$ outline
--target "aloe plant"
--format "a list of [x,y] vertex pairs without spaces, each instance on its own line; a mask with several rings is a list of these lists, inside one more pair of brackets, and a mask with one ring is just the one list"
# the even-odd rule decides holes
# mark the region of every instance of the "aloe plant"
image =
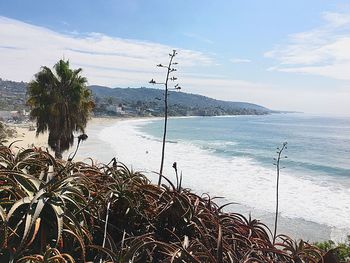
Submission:
[[236,262],[321,262],[326,253],[320,249],[303,241],[295,241],[284,235],[276,236],[275,240],[270,239],[271,232],[266,225],[255,219],[247,218],[237,213],[229,213],[224,211],[226,205],[220,206],[214,202],[215,198],[205,195],[200,196],[181,186],[179,180],[175,185],[164,175],[165,183],[160,186],[152,184],[142,173],[131,170],[120,162],[109,165],[68,161],[58,161],[46,152],[36,148],[23,150],[15,153],[9,148],[0,146],[0,262],[67,262]]

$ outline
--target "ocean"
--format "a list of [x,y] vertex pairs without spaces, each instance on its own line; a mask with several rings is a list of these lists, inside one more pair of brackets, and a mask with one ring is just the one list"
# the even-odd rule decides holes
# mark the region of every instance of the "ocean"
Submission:
[[[272,229],[275,209],[276,169],[273,158],[277,155],[276,148],[287,142],[289,146],[282,155],[288,157],[281,160],[280,191],[280,215],[278,231],[296,238],[301,238],[312,241],[329,239],[342,240],[350,233],[350,117],[328,117],[303,114],[273,114],[260,116],[191,117],[187,118],[169,118],[164,171],[164,175],[171,180],[176,181],[172,165],[175,161],[183,176],[183,186],[191,189],[197,193],[207,193],[213,197],[221,197],[216,200],[220,203],[233,202],[237,203],[227,207],[225,211],[235,211],[261,220]],[[80,152],[86,152],[103,162],[107,162],[114,157],[136,170],[144,171],[156,183],[160,162],[163,119],[122,120],[106,127],[90,127],[88,133],[96,147],[93,154],[83,147]],[[89,148],[88,141],[84,147]]]

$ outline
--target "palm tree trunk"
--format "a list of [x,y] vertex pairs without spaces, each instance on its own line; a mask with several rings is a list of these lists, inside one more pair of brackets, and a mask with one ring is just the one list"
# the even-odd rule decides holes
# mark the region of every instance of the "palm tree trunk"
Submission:
[[57,144],[55,150],[55,158],[58,159],[62,159],[62,154],[61,145],[61,141],[62,140],[58,139]]

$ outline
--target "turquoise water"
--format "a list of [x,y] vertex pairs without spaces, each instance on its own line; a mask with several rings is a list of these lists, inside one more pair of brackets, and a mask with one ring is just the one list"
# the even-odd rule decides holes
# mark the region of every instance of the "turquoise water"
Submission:
[[[328,117],[312,116],[304,114],[275,114],[263,116],[208,117],[170,119],[167,139],[171,142],[188,141],[219,156],[226,158],[237,157],[248,157],[267,167],[271,167],[275,156],[276,147],[280,146],[283,142],[288,142],[288,147],[284,154],[289,157],[283,163],[287,170],[305,176],[309,176],[314,178],[326,176],[332,177],[350,185],[350,117]],[[163,125],[162,121],[154,121],[142,126],[142,131],[155,137],[161,138]]]
[[[286,168],[281,171],[280,186],[280,217],[279,230],[296,238],[301,237],[312,240],[343,239],[350,231],[350,117],[324,117],[301,114],[275,114],[263,116],[206,117],[174,118],[169,120],[168,132],[164,165],[164,175],[172,181],[176,181],[172,165],[176,161],[183,176],[183,185],[199,194],[204,193],[222,197],[218,202],[234,202],[239,204],[225,208],[261,219],[271,227],[273,223],[275,205],[276,181],[276,171],[272,161],[276,154],[276,148],[287,140],[288,148],[284,153],[289,157],[281,162]],[[97,135],[96,142],[99,147],[94,146],[96,158],[107,161],[114,157],[133,169],[145,172],[155,182],[158,176],[155,172],[159,171],[163,122],[160,118],[136,120],[117,121],[110,126],[90,128],[91,138]]]

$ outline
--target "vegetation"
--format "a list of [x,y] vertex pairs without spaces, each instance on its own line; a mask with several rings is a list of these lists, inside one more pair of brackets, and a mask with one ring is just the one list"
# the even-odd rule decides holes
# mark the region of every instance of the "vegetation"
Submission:
[[26,98],[25,99],[26,92],[26,88],[27,84],[23,82],[7,81],[0,78],[0,111],[5,111],[3,110],[12,111],[19,111],[26,110],[27,108],[25,104]]
[[[173,53],[169,54],[170,60],[169,58],[169,63],[167,66],[160,64],[156,65],[161,68],[166,68],[166,76],[165,81],[164,83],[158,82],[152,79],[150,82],[152,84],[159,84],[164,85],[165,90],[164,91],[164,125],[163,129],[162,148],[161,161],[160,168],[158,184],[160,186],[163,173],[163,169],[165,153],[165,146],[167,129],[168,113],[168,105],[169,85],[169,81],[173,81],[177,80],[177,78],[173,76],[172,77],[169,75],[177,70],[173,67],[179,63],[173,61],[174,58],[177,54],[176,50],[173,50]],[[173,89],[178,90],[180,90],[179,84],[176,84]]]
[[[277,235],[278,201],[278,193],[281,157],[287,143],[277,150],[276,166],[277,170],[276,213],[274,233],[263,223],[234,212],[223,212],[226,205],[218,206],[209,195],[199,196],[182,186],[182,175],[178,176],[177,163],[172,164],[176,175],[176,185],[163,175],[168,114],[178,114],[178,108],[183,116],[190,113],[179,104],[173,103],[170,111],[168,97],[171,89],[179,90],[178,83],[170,89],[169,82],[178,79],[170,74],[175,71],[173,60],[177,53],[174,49],[167,66],[160,64],[156,66],[167,69],[165,82],[157,82],[152,79],[150,83],[164,85],[164,105],[163,109],[164,127],[161,161],[158,184],[154,185],[142,173],[132,171],[114,158],[109,164],[90,164],[73,161],[81,141],[86,140],[87,136],[84,132],[88,117],[95,104],[86,85],[86,79],[80,75],[81,69],[73,70],[69,68],[69,62],[61,60],[55,64],[53,73],[48,67],[43,67],[28,86],[28,104],[32,109],[30,115],[37,123],[37,134],[49,131],[48,145],[55,151],[55,158],[45,151],[39,148],[22,149],[15,152],[2,144],[8,134],[5,126],[0,123],[0,262],[186,262],[273,262],[310,263],[347,262],[350,252],[349,243],[342,244],[338,248],[330,241],[313,245],[302,240],[295,241],[285,235]],[[271,111],[257,105],[243,103],[238,113],[243,114],[264,114]],[[73,131],[83,132],[78,137],[77,147],[73,155],[63,162],[61,153],[73,145]],[[229,102],[219,102],[219,106],[213,106],[217,112],[204,110],[200,115],[219,115],[228,111],[233,104]],[[118,103],[118,111],[124,112],[125,105],[111,97],[102,99],[96,96],[95,101],[101,105],[106,101],[113,108]],[[149,110],[154,114],[162,114],[146,107],[159,105],[151,101],[137,101],[135,106],[139,113]],[[208,102],[207,106],[218,105],[216,101],[202,96],[188,95],[197,97]],[[160,184],[163,177],[166,183]]]
[[7,140],[7,139],[13,137],[16,133],[16,131],[15,130],[8,127],[3,123],[0,120],[0,145],[8,141]]
[[[223,212],[225,206],[219,207],[209,195],[199,196],[187,189],[181,187],[181,181],[175,185],[163,176],[167,183],[160,186],[154,185],[141,173],[132,171],[114,159],[109,165],[79,162],[64,161],[53,158],[50,154],[37,148],[22,150],[15,153],[8,147],[0,146],[0,262],[327,262],[322,260],[324,253],[321,249],[304,241],[296,242],[283,235],[277,236],[275,244],[272,240],[272,234],[266,226],[257,220],[245,217],[239,214]],[[109,203],[109,217],[106,216]]]
[[[122,104],[125,109],[127,114],[141,115],[164,116],[164,91],[160,89],[142,88],[111,88],[99,86],[90,86],[91,89],[97,102],[96,113],[100,114],[104,113],[111,114],[108,110],[111,105],[117,105]],[[184,116],[188,115],[197,116],[239,115],[245,115],[249,114],[254,115],[258,115],[271,113],[272,111],[264,107],[250,103],[222,101],[199,95],[175,91],[169,91],[168,108],[169,116]]]
[[340,262],[350,262],[350,236],[348,236],[346,241],[338,244],[330,240],[322,242],[318,242],[314,244],[319,248],[324,251],[332,251],[335,258],[335,260],[339,261]]
[[[164,93],[161,89],[143,88],[113,88],[98,86],[87,86],[92,92],[95,104],[93,112],[96,116],[122,116],[126,117],[133,116],[164,116],[164,101],[160,98],[164,98]],[[272,111],[264,107],[250,103],[223,101],[217,100],[199,95],[180,92],[169,91],[168,112],[168,116],[209,116],[232,115],[258,115],[271,113]],[[29,111],[29,107],[25,103],[27,100],[26,92],[28,83],[0,80],[0,111],[18,111],[23,112],[23,110]]]
[[4,142],[6,142],[7,132],[6,134],[6,129],[5,125],[1,122],[0,123],[0,144]]
[[69,61],[60,60],[54,66],[54,73],[47,67],[42,67],[41,71],[35,75],[35,80],[29,83],[28,88],[28,103],[31,107],[30,117],[36,120],[37,128],[37,135],[48,130],[49,134],[48,140],[48,144],[55,152],[55,157],[61,159],[63,151],[67,150],[72,146],[74,138],[73,133],[75,131],[84,133],[89,114],[92,110],[94,106],[92,99],[90,90],[86,86],[87,80],[80,75],[82,69],[71,70],[69,66]]

